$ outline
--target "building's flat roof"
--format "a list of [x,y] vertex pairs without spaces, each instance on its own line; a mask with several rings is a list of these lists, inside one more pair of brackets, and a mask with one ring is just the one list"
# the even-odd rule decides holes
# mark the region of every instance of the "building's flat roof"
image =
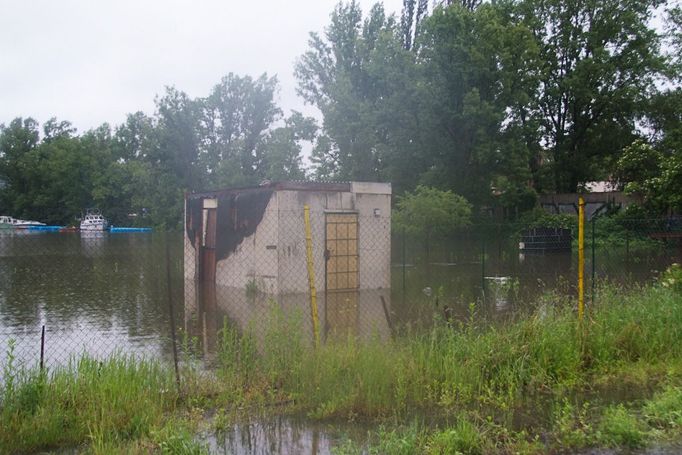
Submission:
[[255,186],[236,187],[207,191],[196,192],[187,194],[186,197],[190,199],[198,198],[217,197],[221,195],[266,191],[309,191],[332,192],[353,192],[379,194],[391,194],[391,183],[365,182],[319,182],[297,181],[283,181],[281,182],[269,182]]

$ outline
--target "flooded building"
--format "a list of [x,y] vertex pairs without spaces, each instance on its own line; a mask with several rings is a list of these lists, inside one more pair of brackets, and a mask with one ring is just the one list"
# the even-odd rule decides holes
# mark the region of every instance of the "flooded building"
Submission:
[[301,318],[302,329],[312,335],[316,332],[323,338],[335,333],[386,336],[390,325],[390,243],[391,185],[386,183],[350,182],[337,183],[279,182],[254,187],[225,189],[186,195],[185,205],[185,251],[184,256],[186,321],[192,321],[207,333],[219,328],[225,316],[239,327],[258,329],[274,306]]

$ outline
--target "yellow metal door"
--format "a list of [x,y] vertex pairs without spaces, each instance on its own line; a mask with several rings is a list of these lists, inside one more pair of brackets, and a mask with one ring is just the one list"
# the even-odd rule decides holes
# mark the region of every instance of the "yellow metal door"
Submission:
[[327,213],[326,218],[326,247],[325,256],[326,260],[325,277],[326,309],[325,314],[326,332],[334,334],[357,333],[358,317],[358,291],[359,285],[358,262],[358,216],[354,213]]

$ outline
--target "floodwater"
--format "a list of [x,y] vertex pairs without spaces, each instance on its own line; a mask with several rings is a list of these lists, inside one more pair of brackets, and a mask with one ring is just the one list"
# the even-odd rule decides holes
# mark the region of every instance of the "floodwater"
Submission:
[[[13,340],[15,361],[28,367],[36,366],[40,358],[42,326],[45,326],[44,357],[46,366],[65,364],[71,357],[86,352],[99,358],[115,352],[167,359],[172,351],[166,265],[166,244],[173,245],[169,267],[173,284],[181,283],[182,266],[179,248],[181,236],[172,237],[158,234],[58,233],[0,233],[0,366],[6,358],[9,340]],[[181,293],[175,284],[173,289],[175,312],[180,312],[182,305]]]
[[[204,432],[198,437],[198,441],[206,447],[211,454],[240,455],[327,455],[334,453],[349,453],[342,449],[348,446],[361,447],[363,454],[369,453],[368,447],[377,440],[366,425],[344,422],[322,424],[286,417],[273,417],[259,420],[233,424],[223,430]],[[573,453],[581,455],[613,455],[617,454],[640,455],[676,455],[682,452],[682,445],[664,445],[630,450],[622,448],[614,449],[593,448]]]
[[[71,357],[86,353],[100,358],[116,352],[162,359],[172,359],[172,327],[181,345],[188,334],[197,338],[205,356],[215,349],[217,331],[225,320],[240,324],[240,316],[256,315],[255,309],[270,302],[253,290],[222,290],[230,302],[239,301],[240,314],[229,307],[206,311],[206,306],[190,297],[193,283],[186,281],[183,266],[182,234],[140,233],[103,234],[13,233],[0,231],[0,368],[7,363],[11,343],[14,362],[32,368],[39,363],[41,348],[41,329],[45,327],[44,359],[47,366],[64,365]],[[392,288],[388,294],[370,294],[358,297],[354,315],[338,312],[336,321],[357,325],[358,332],[375,329],[379,323],[390,331],[405,326],[428,326],[436,316],[461,320],[472,318],[502,320],[527,308],[529,303],[546,291],[575,296],[577,254],[566,253],[522,256],[511,242],[490,243],[484,248],[466,240],[432,246],[428,260],[418,249],[406,252],[394,246],[392,265]],[[348,439],[362,443],[367,436],[367,428],[360,425],[320,425],[284,418],[275,418],[233,425],[223,432],[203,434],[202,439],[214,453],[253,454],[327,454]],[[680,249],[666,248],[637,253],[613,248],[595,253],[594,274],[597,281],[605,279],[627,285],[650,281],[671,263],[680,261]],[[586,290],[588,305],[591,297],[593,269],[591,251],[586,250]],[[636,453],[662,454],[679,453],[679,448],[669,449],[664,447]],[[329,319],[328,310],[324,308],[321,317]],[[606,454],[610,451],[589,451],[584,453]],[[365,311],[370,306],[377,311]]]
[[[214,348],[216,331],[228,320],[243,326],[250,320],[261,320],[266,307],[273,299],[245,290],[216,289],[231,305],[211,310],[197,300],[193,282],[184,279],[182,234],[140,233],[62,233],[0,232],[0,366],[6,361],[9,340],[13,340],[15,359],[28,367],[38,365],[41,348],[41,328],[45,326],[44,359],[48,366],[66,363],[71,356],[86,353],[101,357],[117,352],[167,359],[172,356],[171,319],[175,320],[175,331],[180,342],[186,334],[197,337],[205,353]],[[393,240],[392,289],[361,294],[352,308],[327,308],[323,301],[320,310],[324,329],[335,324],[359,334],[375,334],[378,327],[384,334],[402,326],[424,326],[433,322],[435,315],[458,320],[500,318],[515,314],[547,290],[575,296],[577,254],[520,255],[516,245],[502,239],[482,246],[466,239],[431,246],[430,258],[426,259],[419,248],[401,251],[399,238]],[[650,281],[671,263],[680,261],[680,248],[670,248],[636,254],[613,248],[596,254],[594,274],[597,280],[605,279],[626,284]],[[592,261],[589,248],[586,252],[586,292],[588,304],[591,296]],[[307,296],[301,295],[294,298],[305,316],[307,309]],[[287,298],[281,298],[280,305],[289,306]],[[324,299],[324,293],[318,289],[318,299]]]
[[[463,321],[473,317],[488,320],[504,320],[525,310],[541,296],[549,292],[573,297],[577,296],[578,262],[577,252],[550,252],[543,254],[524,254],[519,252],[517,243],[508,238],[496,238],[485,243],[464,239],[432,245],[428,257],[424,252],[421,244],[411,243],[405,251],[401,247],[402,239],[393,240],[393,265],[392,269],[393,309],[398,324],[430,323],[434,311],[444,317]],[[656,248],[634,251],[624,245],[592,250],[586,245],[584,274],[585,300],[588,306],[598,296],[599,285],[607,281],[624,287],[651,282],[671,264],[682,261],[682,249],[679,244],[661,245]]]
[[333,449],[341,446],[348,441],[363,444],[363,438],[367,438],[367,428],[361,425],[345,423],[328,424],[312,423],[305,420],[286,417],[273,417],[257,420],[232,424],[223,430],[202,433],[199,438],[199,442],[205,445],[211,454],[250,455],[315,455],[330,454]]

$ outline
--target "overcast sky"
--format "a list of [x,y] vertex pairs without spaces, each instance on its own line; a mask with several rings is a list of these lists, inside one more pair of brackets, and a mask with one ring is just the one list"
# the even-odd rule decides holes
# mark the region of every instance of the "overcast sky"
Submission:
[[[43,123],[51,117],[70,121],[82,132],[108,121],[112,126],[124,122],[126,114],[141,110],[151,115],[154,110],[154,96],[163,92],[164,86],[172,85],[194,97],[206,96],[213,85],[229,72],[256,77],[264,72],[277,75],[280,82],[279,104],[287,113],[289,109],[305,110],[295,93],[294,62],[307,48],[309,31],[322,31],[337,0],[272,0],[250,1],[222,0],[58,0],[0,0],[0,123],[7,123],[17,116],[30,116]],[[383,0],[387,12],[399,13],[403,0]],[[365,13],[375,0],[359,0]]]

